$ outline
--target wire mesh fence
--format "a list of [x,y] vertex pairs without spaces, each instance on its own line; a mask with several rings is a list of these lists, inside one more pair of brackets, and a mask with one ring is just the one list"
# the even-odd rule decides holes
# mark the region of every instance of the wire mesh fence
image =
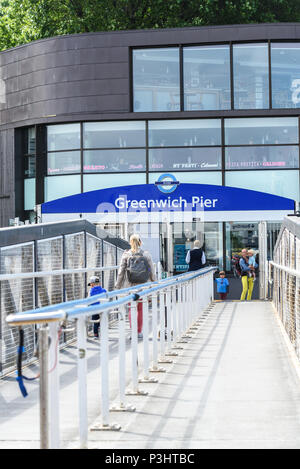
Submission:
[[280,235],[275,247],[274,254],[274,262],[270,262],[270,279],[272,283],[272,292],[273,304],[299,359],[300,359],[300,248],[299,229],[296,229],[299,223],[295,222],[295,230],[293,230],[292,222],[290,219],[288,225],[283,227]]
[[[20,312],[73,300],[85,298],[88,294],[88,280],[91,275],[99,276],[103,286],[109,291],[114,288],[117,269],[117,261],[121,257],[123,250],[110,243],[85,232],[71,234],[0,248],[0,360],[0,376],[15,369],[18,343],[18,329],[7,326],[6,319],[9,314]],[[24,327],[25,337],[24,363],[31,363],[36,357],[36,332],[34,325]],[[74,339],[76,334],[74,322],[65,322],[60,339],[62,345]]]

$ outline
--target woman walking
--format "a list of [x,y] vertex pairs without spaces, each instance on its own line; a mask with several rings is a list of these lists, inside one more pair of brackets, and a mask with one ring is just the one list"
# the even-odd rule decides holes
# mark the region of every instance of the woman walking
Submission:
[[[124,252],[122,256],[115,287],[116,290],[123,288],[132,287],[151,281],[155,281],[155,272],[153,262],[150,253],[141,249],[142,242],[138,234],[133,234],[130,238],[130,243],[131,249]],[[137,310],[138,312],[138,337],[142,338],[143,314],[142,302],[138,302]],[[129,313],[130,327],[131,325],[131,312],[129,308]]]

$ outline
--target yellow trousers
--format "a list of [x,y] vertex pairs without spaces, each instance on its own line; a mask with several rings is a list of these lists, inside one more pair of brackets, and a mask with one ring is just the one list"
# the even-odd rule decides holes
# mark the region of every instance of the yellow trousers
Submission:
[[[246,275],[244,276],[242,276],[242,284],[243,288],[240,300],[245,300],[247,294],[247,300],[251,300],[253,288],[254,286],[254,281],[253,277],[250,277],[250,278]],[[248,291],[248,295],[247,292],[247,290]]]

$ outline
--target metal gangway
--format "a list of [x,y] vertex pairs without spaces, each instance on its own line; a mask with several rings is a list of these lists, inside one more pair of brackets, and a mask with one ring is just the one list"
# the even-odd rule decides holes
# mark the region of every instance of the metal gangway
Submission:
[[[183,274],[130,289],[109,292],[100,296],[61,303],[10,315],[7,319],[7,325],[17,331],[32,323],[36,325],[39,337],[39,398],[39,435],[35,434],[35,442],[39,441],[40,448],[170,448],[174,449],[187,448],[300,448],[300,436],[299,298],[300,226],[298,217],[287,217],[282,226],[274,252],[274,259],[264,264],[265,279],[260,279],[265,297],[256,301],[230,301],[220,302],[213,300],[213,284],[214,268],[206,268],[194,273]],[[67,320],[74,325],[75,335],[72,351],[66,355],[59,347],[60,326]],[[87,318],[96,312],[101,316],[101,337],[99,342],[92,341],[87,334]],[[65,388],[65,376],[69,376],[70,369],[61,375],[59,368],[68,366],[58,356],[73,358],[72,382]],[[143,301],[143,340],[137,338],[137,304]],[[132,322],[131,328],[127,318],[130,309]],[[61,404],[62,400],[69,408],[67,413]]]

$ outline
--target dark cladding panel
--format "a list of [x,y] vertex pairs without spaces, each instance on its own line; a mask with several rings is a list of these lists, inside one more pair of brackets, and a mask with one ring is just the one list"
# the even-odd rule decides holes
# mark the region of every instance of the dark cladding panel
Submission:
[[14,196],[14,142],[13,138],[14,132],[13,130],[8,130],[0,132],[0,173],[2,177],[0,179],[0,226],[8,225],[9,218],[12,218],[14,211],[14,205],[15,201]]

